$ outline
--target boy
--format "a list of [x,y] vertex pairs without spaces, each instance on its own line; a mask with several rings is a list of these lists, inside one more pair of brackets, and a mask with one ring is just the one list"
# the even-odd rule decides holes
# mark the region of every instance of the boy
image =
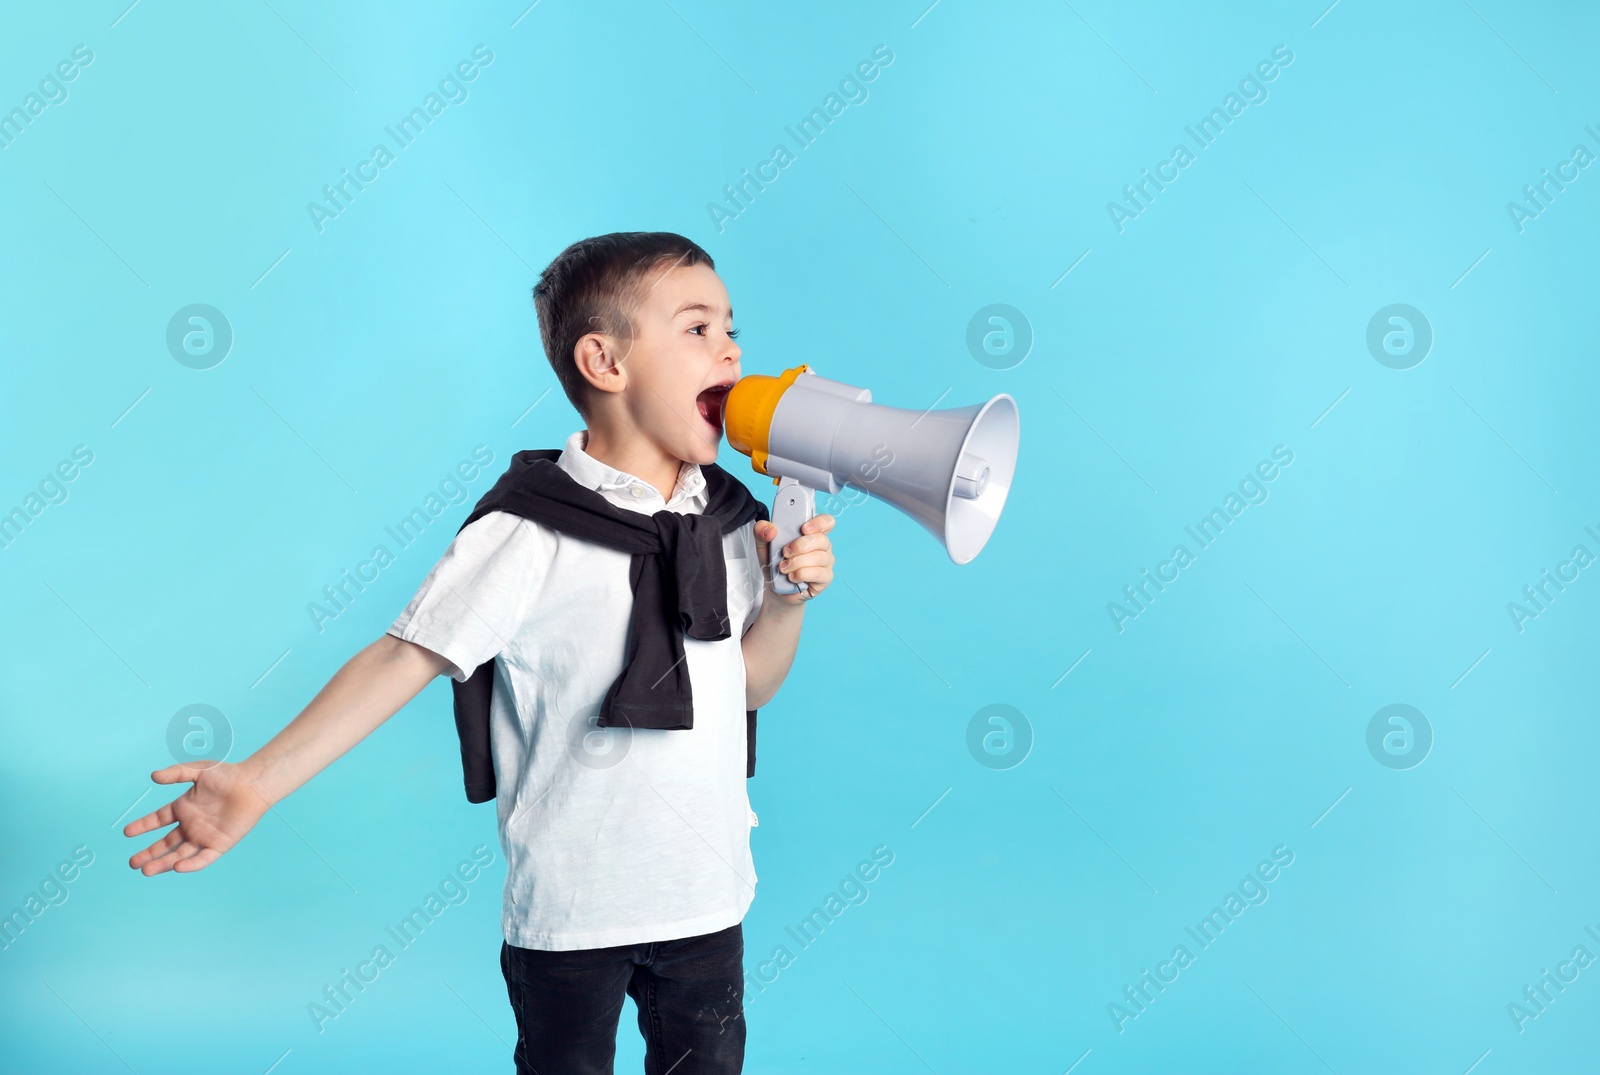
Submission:
[[[789,596],[772,592],[766,568],[775,525],[760,517],[721,535],[727,592],[725,638],[681,640],[693,696],[692,727],[595,727],[608,688],[622,673],[639,562],[628,554],[504,510],[491,510],[464,526],[386,635],[353,657],[282,732],[240,764],[172,765],[151,775],[157,783],[192,782],[180,797],[125,827],[128,837],[176,823],[177,827],[129,860],[146,875],[203,869],[236,844],[268,809],[375,729],[441,672],[460,683],[493,659],[492,745],[500,837],[507,863],[501,965],[518,1025],[517,1072],[611,1072],[623,995],[633,996],[646,1046],[646,1075],[740,1072],[744,1052],[742,919],[754,896],[748,828],[757,823],[745,791],[747,713],[770,701],[793,663],[805,603],[832,582],[831,515],[816,515],[782,553],[781,571],[807,588]],[[612,506],[641,513],[703,513],[721,434],[719,388],[741,376],[730,303],[710,257],[697,244],[672,233],[616,233],[574,243],[547,267],[533,291],[542,340],[559,382],[588,427],[571,434],[555,466]]]

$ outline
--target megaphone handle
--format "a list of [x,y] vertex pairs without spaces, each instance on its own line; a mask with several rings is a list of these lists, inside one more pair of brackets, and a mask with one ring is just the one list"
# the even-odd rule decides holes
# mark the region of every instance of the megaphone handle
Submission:
[[792,478],[784,477],[778,487],[770,519],[778,529],[769,547],[770,557],[769,566],[774,592],[785,595],[800,592],[806,584],[792,582],[778,567],[783,558],[781,550],[800,535],[802,525],[815,515],[815,490]]

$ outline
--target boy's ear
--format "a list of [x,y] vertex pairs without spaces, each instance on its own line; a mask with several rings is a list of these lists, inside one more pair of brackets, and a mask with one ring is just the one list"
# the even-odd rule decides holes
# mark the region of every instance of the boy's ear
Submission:
[[574,346],[574,359],[581,375],[597,390],[611,392],[621,391],[625,384],[625,375],[618,360],[616,342],[608,333],[592,332],[581,337]]

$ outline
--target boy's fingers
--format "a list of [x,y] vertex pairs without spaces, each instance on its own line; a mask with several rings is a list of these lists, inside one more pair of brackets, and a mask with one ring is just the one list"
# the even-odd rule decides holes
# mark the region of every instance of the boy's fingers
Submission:
[[806,521],[801,528],[803,533],[824,533],[831,529],[835,521],[834,517],[828,514],[820,514]]
[[136,854],[129,861],[131,868],[141,868],[150,861],[171,851],[173,847],[182,842],[183,838],[181,832],[174,830]]
[[795,539],[787,548],[792,549],[793,553],[786,553],[780,549],[780,555],[797,555],[818,551],[828,551],[831,547],[831,542],[825,536],[813,535],[807,535]]
[[190,840],[186,839],[173,851],[176,857],[172,860],[174,866],[202,852],[204,848]]
[[[203,854],[206,849],[184,838],[177,846],[173,847],[154,862],[156,868],[153,873],[166,872],[170,870],[176,870],[180,864],[198,855]],[[189,869],[200,868],[196,866]]]
[[175,820],[172,802],[162,807],[129,823],[124,829],[124,836],[135,836],[153,829],[173,824]]
[[167,784],[179,782],[193,782],[202,770],[182,763],[176,763],[151,773],[151,779],[158,783]]
[[180,861],[174,865],[174,871],[179,872],[190,872],[204,868],[217,860],[223,852],[213,847],[207,847],[202,849],[196,854]]
[[[834,523],[834,517],[825,514],[816,516],[806,521],[802,526],[802,533],[784,547],[770,551],[775,553],[780,557],[798,557],[810,552],[821,550],[828,550],[831,546],[831,541],[824,536]],[[756,535],[770,544],[771,539],[776,537],[776,525],[769,522],[763,522],[761,531]]]
[[831,563],[826,560],[808,555],[803,555],[790,560],[786,567],[780,567],[781,571],[793,578],[803,576],[807,578],[814,577],[805,573],[813,569],[826,569],[831,570]]

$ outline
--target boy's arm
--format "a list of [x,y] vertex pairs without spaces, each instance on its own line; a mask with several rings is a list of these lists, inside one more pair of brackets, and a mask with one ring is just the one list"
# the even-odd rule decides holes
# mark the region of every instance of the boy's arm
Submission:
[[433,679],[450,668],[449,660],[417,644],[386,634],[351,658],[292,722],[240,764],[249,779],[268,804],[277,803],[351,748],[402,708]]
[[746,710],[756,710],[767,704],[776,693],[790,670],[797,646],[804,613],[804,599],[798,604],[789,604],[786,598],[791,596],[799,600],[799,594],[780,598],[772,592],[769,580],[761,609],[754,624],[745,632],[741,643],[746,672]]
[[352,657],[290,724],[243,762],[221,762],[203,767],[179,763],[151,774],[157,783],[192,782],[192,786],[171,803],[126,825],[124,835],[131,837],[169,824],[177,827],[132,857],[128,865],[150,876],[169,870],[191,872],[204,868],[236,844],[270,808],[367,736],[414,697],[431,679],[452,667],[445,658],[417,644],[387,634]]
[[755,710],[768,703],[786,678],[796,653],[805,605],[832,582],[834,558],[827,532],[834,527],[835,517],[822,513],[803,523],[800,536],[777,554],[789,564],[781,569],[793,581],[807,583],[810,594],[777,595],[772,588],[769,568],[771,542],[778,528],[769,520],[758,520],[754,530],[764,589],[761,609],[754,624],[744,633],[741,643],[746,672],[746,710]]

